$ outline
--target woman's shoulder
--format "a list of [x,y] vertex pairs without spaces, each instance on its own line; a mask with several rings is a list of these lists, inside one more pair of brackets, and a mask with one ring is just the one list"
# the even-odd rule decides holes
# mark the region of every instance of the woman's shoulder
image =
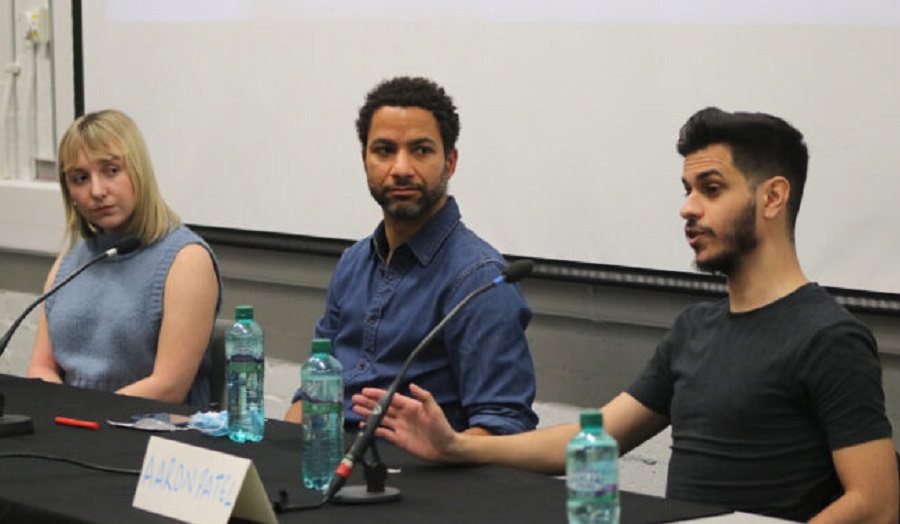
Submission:
[[199,235],[184,224],[179,224],[169,230],[163,238],[164,240],[175,243],[199,243],[206,244],[204,240]]

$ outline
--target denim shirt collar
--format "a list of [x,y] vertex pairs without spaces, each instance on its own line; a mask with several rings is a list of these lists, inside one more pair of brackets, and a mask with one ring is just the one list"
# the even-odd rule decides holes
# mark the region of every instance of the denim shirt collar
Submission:
[[[452,231],[457,227],[461,220],[461,215],[457,204],[453,196],[449,196],[447,201],[443,208],[433,217],[412,237],[399,247],[406,246],[418,262],[425,267],[429,264]],[[388,247],[383,220],[378,226],[373,234],[371,242],[371,250],[372,256],[377,256],[383,261],[387,255]]]

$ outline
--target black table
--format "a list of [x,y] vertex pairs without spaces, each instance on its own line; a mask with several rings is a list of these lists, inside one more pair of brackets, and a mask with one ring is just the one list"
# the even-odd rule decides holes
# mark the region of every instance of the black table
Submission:
[[[0,392],[6,396],[6,413],[32,416],[36,430],[32,435],[0,438],[0,454],[18,452],[43,453],[111,467],[140,470],[149,437],[155,435],[253,460],[271,499],[276,499],[280,490],[286,490],[292,503],[313,503],[321,496],[303,489],[300,472],[300,426],[278,421],[267,421],[265,440],[254,444],[241,444],[191,431],[152,433],[101,424],[99,431],[54,424],[55,416],[99,421],[126,420],[134,414],[162,412],[192,414],[188,407],[0,375]],[[382,441],[377,447],[387,467],[401,471],[390,475],[387,484],[401,490],[401,501],[377,505],[327,505],[316,510],[279,514],[279,522],[329,523],[462,522],[466,524],[508,522],[566,523],[564,482],[558,479],[496,466],[445,466],[426,463]],[[32,458],[1,458],[0,463],[0,522],[111,522],[118,523],[169,522],[173,520],[131,507],[138,475],[103,472],[63,462]],[[622,523],[667,522],[726,513],[721,509],[625,492],[621,493]],[[357,467],[347,485],[362,484],[361,467]]]

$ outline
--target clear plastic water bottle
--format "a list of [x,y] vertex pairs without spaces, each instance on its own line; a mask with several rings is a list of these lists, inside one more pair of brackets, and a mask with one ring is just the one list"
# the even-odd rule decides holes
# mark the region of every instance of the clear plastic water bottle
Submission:
[[581,430],[570,442],[567,447],[566,481],[568,494],[567,507],[569,524],[619,524],[618,464],[619,454],[617,442],[607,433],[603,431],[603,417],[600,411],[586,411],[581,414],[580,419]]
[[342,365],[333,355],[332,342],[328,339],[313,339],[312,344],[312,355],[301,367],[302,435],[302,474],[305,487],[313,490],[326,491],[333,474],[344,454],[343,427],[344,394]]
[[236,321],[226,334],[225,348],[227,361],[226,376],[228,403],[228,435],[231,440],[242,443],[247,441],[256,442],[262,440],[264,435],[264,337],[262,329],[254,320],[254,310],[252,306],[242,305],[235,308]]

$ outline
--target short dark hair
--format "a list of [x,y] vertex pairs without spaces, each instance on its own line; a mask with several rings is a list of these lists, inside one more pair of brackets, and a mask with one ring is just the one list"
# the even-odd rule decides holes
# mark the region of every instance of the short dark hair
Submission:
[[782,119],[765,113],[727,112],[715,107],[708,107],[693,114],[680,130],[677,146],[678,153],[685,157],[710,145],[722,144],[730,147],[734,164],[745,176],[752,186],[775,176],[783,176],[788,180],[791,189],[787,207],[790,232],[792,237],[806,180],[808,164],[808,150],[801,132]]
[[375,111],[384,106],[401,107],[417,107],[430,111],[437,122],[446,156],[454,149],[460,130],[460,123],[458,113],[452,99],[441,86],[431,80],[420,77],[397,77],[392,79],[383,81],[367,94],[364,105],[360,108],[356,124],[357,133],[363,149],[366,148],[372,118]]

